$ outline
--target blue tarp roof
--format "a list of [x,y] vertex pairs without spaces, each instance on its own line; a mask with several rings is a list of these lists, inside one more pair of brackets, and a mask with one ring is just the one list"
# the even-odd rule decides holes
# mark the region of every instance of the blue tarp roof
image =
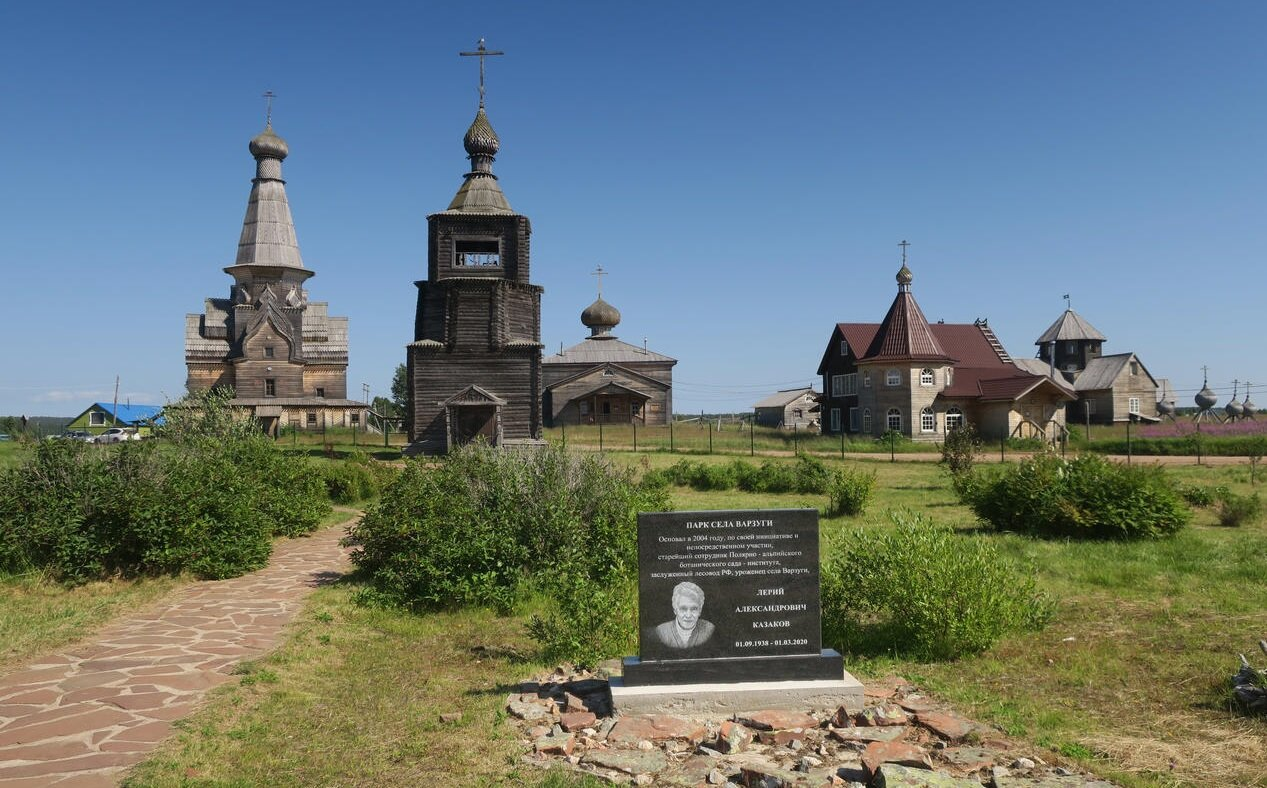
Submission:
[[119,405],[116,412],[112,403],[105,403],[97,402],[92,406],[106,412],[123,424],[134,425],[141,422],[157,424],[161,424],[163,420],[160,415],[164,406],[156,405]]

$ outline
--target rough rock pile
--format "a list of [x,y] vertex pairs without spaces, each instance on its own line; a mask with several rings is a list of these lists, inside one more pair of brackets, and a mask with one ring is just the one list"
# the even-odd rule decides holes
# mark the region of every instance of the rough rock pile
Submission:
[[1111,788],[1112,784],[1047,762],[992,729],[938,705],[895,676],[866,686],[866,708],[803,711],[769,710],[738,714],[729,717],[663,714],[624,715],[614,712],[607,680],[563,666],[552,673],[523,683],[507,700],[507,710],[528,753],[522,759],[533,766],[573,768],[615,784],[736,788],[785,788],[807,786],[966,788]]

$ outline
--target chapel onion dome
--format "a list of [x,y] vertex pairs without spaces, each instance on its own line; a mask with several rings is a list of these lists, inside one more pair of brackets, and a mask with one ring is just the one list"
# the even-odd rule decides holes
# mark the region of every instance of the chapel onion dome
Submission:
[[1239,418],[1243,415],[1243,406],[1236,398],[1236,394],[1225,406],[1224,411],[1229,417],[1234,419]]
[[1156,409],[1159,416],[1172,416],[1176,410],[1175,402],[1163,399],[1156,402]]
[[591,330],[591,336],[597,338],[611,338],[610,332],[621,320],[620,312],[615,307],[603,300],[601,296],[581,313],[581,322]]
[[1252,418],[1256,415],[1257,407],[1250,399],[1247,392],[1246,400],[1242,404],[1242,413],[1245,418]]
[[908,286],[912,284],[913,280],[913,275],[910,269],[904,264],[903,264],[896,276],[897,283],[901,286]]
[[270,123],[263,132],[251,140],[249,144],[250,153],[257,159],[269,158],[284,160],[288,154],[288,146],[284,139],[274,133]]
[[1203,385],[1203,388],[1195,395],[1194,400],[1197,406],[1202,410],[1207,410],[1213,407],[1217,401],[1217,396],[1207,385]]
[[500,146],[499,138],[493,129],[484,109],[481,105],[474,120],[464,136],[464,147],[469,156],[494,156],[498,153]]

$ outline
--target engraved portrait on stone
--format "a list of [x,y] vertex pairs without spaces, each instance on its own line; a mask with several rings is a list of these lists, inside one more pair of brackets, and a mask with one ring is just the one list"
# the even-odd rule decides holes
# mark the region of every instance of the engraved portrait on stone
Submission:
[[705,595],[702,589],[694,583],[688,581],[680,583],[674,587],[671,600],[674,619],[660,624],[653,629],[655,639],[666,647],[673,649],[689,649],[706,644],[714,633],[714,625],[701,617],[705,599]]

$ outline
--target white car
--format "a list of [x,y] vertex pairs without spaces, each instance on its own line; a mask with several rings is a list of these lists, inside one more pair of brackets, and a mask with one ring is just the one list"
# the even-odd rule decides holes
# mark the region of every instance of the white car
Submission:
[[139,440],[140,436],[133,428],[112,427],[95,437],[95,442],[103,444],[116,443],[131,440]]

